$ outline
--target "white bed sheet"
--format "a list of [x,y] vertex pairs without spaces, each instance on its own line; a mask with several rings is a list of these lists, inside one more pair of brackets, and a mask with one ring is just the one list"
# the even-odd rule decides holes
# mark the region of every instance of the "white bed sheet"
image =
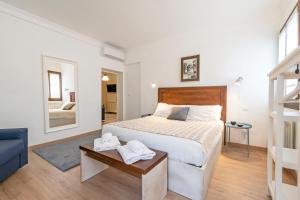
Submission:
[[[118,136],[119,140],[128,141],[136,139],[142,142],[149,147],[152,148],[167,152],[168,154],[168,158],[177,161],[197,166],[201,166],[205,165],[208,159],[208,156],[214,147],[214,145],[207,149],[205,149],[201,143],[192,140],[179,137],[172,136],[152,133],[136,130],[121,127],[111,124],[107,124],[103,126],[103,133],[110,132],[114,135]],[[220,139],[222,134],[223,128],[219,129],[211,128],[206,132],[219,130],[217,134],[214,133],[215,137],[213,139],[212,144],[214,144],[215,139]],[[223,127],[224,123],[221,121],[217,121],[214,123],[212,123],[212,126],[216,126]],[[204,134],[209,135],[210,133]]]

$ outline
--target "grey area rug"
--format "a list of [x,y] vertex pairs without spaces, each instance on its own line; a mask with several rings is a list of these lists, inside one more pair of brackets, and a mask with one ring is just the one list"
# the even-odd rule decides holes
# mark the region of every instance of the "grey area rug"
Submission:
[[76,139],[62,143],[49,145],[44,147],[38,148],[33,150],[33,152],[40,156],[56,167],[62,171],[66,171],[80,164],[80,153],[79,146],[85,144],[92,143],[94,139],[100,137],[100,131],[96,131],[89,135]]

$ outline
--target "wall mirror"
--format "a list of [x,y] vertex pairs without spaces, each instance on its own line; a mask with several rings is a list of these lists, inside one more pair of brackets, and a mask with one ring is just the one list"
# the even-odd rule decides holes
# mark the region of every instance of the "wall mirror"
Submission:
[[45,120],[45,124],[46,132],[51,132],[65,129],[72,128],[79,126],[78,113],[79,115],[78,102],[77,77],[77,63],[72,61],[47,56],[43,56],[43,66],[44,88],[44,98]]

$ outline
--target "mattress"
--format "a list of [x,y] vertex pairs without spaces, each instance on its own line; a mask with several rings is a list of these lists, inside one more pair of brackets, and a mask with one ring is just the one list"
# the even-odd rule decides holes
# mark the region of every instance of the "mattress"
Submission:
[[213,149],[217,140],[221,140],[224,123],[221,121],[184,121],[186,122],[165,119],[161,117],[152,116],[131,120],[103,125],[103,133],[110,132],[114,135],[118,136],[119,140],[128,141],[136,139],[142,142],[149,147],[152,148],[167,152],[169,159],[197,166],[204,166],[208,159],[208,156]]

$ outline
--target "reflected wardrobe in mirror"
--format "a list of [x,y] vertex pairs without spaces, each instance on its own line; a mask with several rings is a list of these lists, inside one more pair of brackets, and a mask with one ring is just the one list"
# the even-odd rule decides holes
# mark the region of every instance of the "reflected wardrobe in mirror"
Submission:
[[55,131],[78,126],[78,122],[77,83],[77,66],[76,62],[66,60],[47,56],[43,56],[44,88],[45,109],[46,131],[48,132]]

